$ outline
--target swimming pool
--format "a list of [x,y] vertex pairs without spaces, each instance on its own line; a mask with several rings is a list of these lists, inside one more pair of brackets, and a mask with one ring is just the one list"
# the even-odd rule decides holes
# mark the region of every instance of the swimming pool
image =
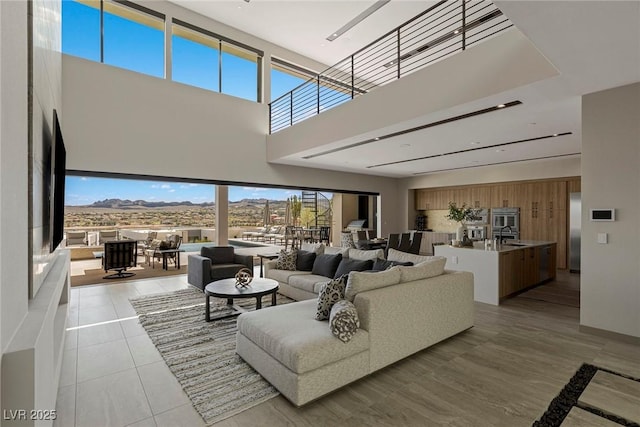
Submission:
[[[181,244],[180,249],[182,249],[186,252],[199,252],[203,246],[214,246],[217,244],[214,242],[199,242],[197,243],[185,243]],[[236,248],[246,248],[265,247],[270,246],[255,242],[242,241],[242,240],[229,239],[229,246]]]

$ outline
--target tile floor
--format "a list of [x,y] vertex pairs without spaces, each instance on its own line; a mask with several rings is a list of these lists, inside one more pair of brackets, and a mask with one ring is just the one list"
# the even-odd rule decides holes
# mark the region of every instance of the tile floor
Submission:
[[57,419],[53,426],[68,427],[127,426],[200,426],[204,423],[140,324],[128,298],[136,296],[182,289],[188,287],[185,274],[158,279],[148,279],[123,283],[72,288],[66,341],[57,404]]

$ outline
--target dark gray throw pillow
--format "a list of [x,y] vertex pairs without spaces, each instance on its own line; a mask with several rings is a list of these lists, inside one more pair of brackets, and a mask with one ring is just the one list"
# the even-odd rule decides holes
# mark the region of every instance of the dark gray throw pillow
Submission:
[[413,264],[412,262],[408,262],[390,261],[379,258],[377,258],[373,264],[372,270],[377,271],[382,271],[386,270],[391,267],[399,265],[402,266],[412,266]]
[[316,257],[316,253],[302,250],[298,250],[297,254],[296,263],[296,270],[301,271],[312,271],[313,267]]
[[312,274],[317,275],[333,278],[340,262],[342,259],[342,254],[337,254],[333,255],[327,254],[316,255],[312,270]]
[[337,278],[352,271],[363,271],[372,269],[373,261],[371,260],[359,260],[347,258],[343,258],[340,262],[335,273],[334,278]]

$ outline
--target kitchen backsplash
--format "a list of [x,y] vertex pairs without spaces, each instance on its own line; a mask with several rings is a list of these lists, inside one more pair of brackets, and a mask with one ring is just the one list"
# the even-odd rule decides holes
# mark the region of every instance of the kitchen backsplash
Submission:
[[453,233],[457,231],[458,223],[447,218],[449,211],[447,210],[426,210],[427,220],[427,226],[435,232],[446,232]]

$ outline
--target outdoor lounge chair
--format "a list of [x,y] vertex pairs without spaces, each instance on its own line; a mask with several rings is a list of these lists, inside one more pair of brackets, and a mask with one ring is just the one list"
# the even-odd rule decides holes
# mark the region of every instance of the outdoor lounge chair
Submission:
[[135,267],[137,264],[137,242],[134,240],[125,240],[121,241],[110,241],[104,243],[104,252],[102,260],[105,272],[116,269],[117,273],[104,276],[105,279],[114,279],[134,276],[136,273],[126,272],[127,268]]
[[98,238],[98,245],[101,245],[105,243],[105,242],[118,240],[118,231],[116,230],[102,230],[104,231],[99,231]]
[[79,245],[87,245],[87,231],[66,231],[66,246]]

